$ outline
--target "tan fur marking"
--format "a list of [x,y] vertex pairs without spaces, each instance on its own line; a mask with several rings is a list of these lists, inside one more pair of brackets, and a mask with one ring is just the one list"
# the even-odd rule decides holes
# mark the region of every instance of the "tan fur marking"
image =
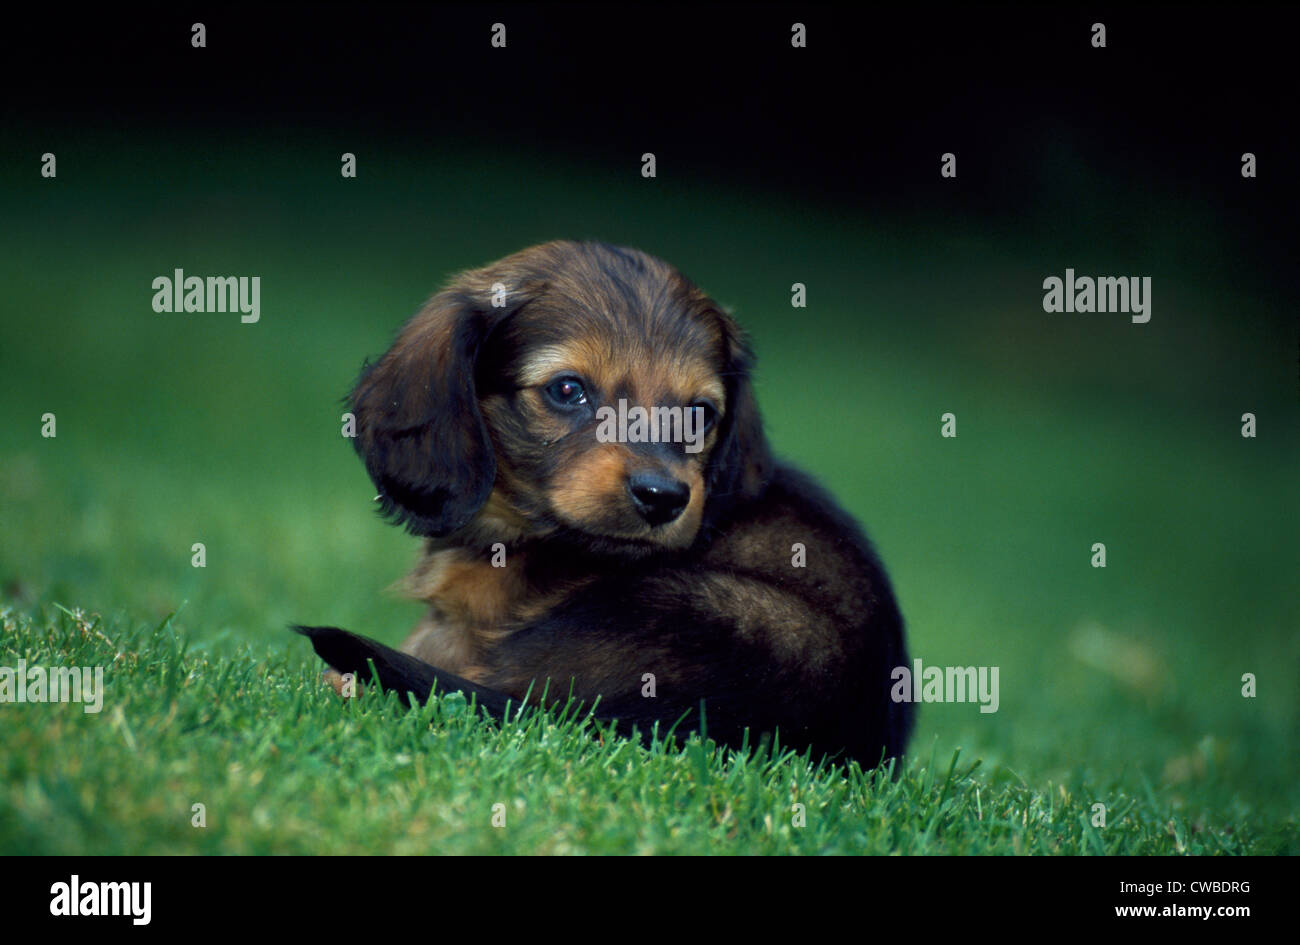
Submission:
[[471,557],[464,549],[448,548],[429,551],[400,586],[408,595],[431,604],[431,610],[402,644],[402,651],[475,682],[484,682],[491,650],[516,629],[543,615],[578,589],[595,579],[591,575],[548,589],[529,588],[524,576],[525,551],[510,551],[504,567],[493,567],[489,560]]
[[554,488],[551,495],[551,502],[556,511],[568,521],[576,524],[588,519],[598,519],[606,515],[611,503],[625,501],[624,495],[631,452],[623,444],[609,443],[591,448],[578,469]]
[[756,579],[712,572],[697,575],[693,582],[694,593],[704,600],[708,610],[731,618],[740,638],[764,644],[777,658],[810,671],[816,671],[829,665],[842,656],[842,648],[836,634],[826,627],[826,618],[797,598]]
[[596,360],[579,342],[569,345],[549,345],[542,347],[531,353],[519,370],[518,379],[521,386],[534,386],[543,384],[556,375],[566,371],[581,372],[583,363],[590,363]]

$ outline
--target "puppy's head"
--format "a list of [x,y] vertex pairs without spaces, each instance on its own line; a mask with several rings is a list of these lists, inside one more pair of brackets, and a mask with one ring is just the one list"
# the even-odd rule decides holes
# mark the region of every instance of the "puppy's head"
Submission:
[[354,441],[379,491],[384,512],[416,534],[494,541],[545,535],[570,537],[597,551],[638,554],[688,547],[706,524],[762,490],[771,465],[749,379],[750,355],[742,332],[724,311],[672,267],[643,253],[596,243],[553,242],[529,249],[459,277],[409,321],[390,350],[364,372],[351,398],[359,433]]

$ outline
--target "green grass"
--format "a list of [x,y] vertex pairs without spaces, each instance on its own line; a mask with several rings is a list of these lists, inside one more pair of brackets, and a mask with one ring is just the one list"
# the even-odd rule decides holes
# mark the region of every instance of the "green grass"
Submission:
[[[55,183],[0,163],[10,187],[0,211],[0,498],[0,664],[105,665],[110,693],[99,716],[74,706],[0,705],[0,852],[638,852],[1300,853],[1300,607],[1294,585],[1300,554],[1300,416],[1295,397],[1294,328],[1278,315],[1287,308],[1221,240],[1208,267],[1199,234],[1215,231],[1213,211],[1151,186],[1140,205],[1088,178],[1021,229],[1000,233],[961,221],[871,219],[705,181],[641,178],[571,158],[529,160],[443,148],[430,156],[374,144],[360,179],[339,181],[335,145],[287,130],[281,142],[240,137],[180,143],[80,130]],[[819,476],[870,531],[897,586],[913,653],[930,665],[999,665],[1001,709],[927,704],[898,780],[812,770],[800,759],[727,758],[702,743],[651,750],[529,714],[502,727],[472,717],[454,697],[415,714],[374,695],[343,705],[317,683],[318,663],[288,623],[334,624],[396,643],[416,620],[419,608],[382,591],[413,563],[416,542],[374,517],[369,480],[339,431],[340,402],[364,357],[382,352],[402,320],[451,272],[550,237],[596,237],[641,247],[673,261],[735,311],[756,340],[759,396],[774,446]],[[1087,272],[1151,272],[1157,280],[1152,321],[1044,315],[1039,284],[1068,265]],[[153,314],[149,280],[179,265],[192,273],[262,275],[262,322],[244,327],[236,316]],[[8,155],[45,151],[47,135],[7,127]],[[1067,227],[1048,210],[1084,202],[1101,222]],[[807,283],[811,308],[790,318],[789,285]],[[1244,410],[1260,416],[1258,440],[1236,435]],[[939,438],[939,414],[958,414],[958,439]],[[1108,568],[1089,567],[1092,542],[1107,542]],[[1107,805],[1106,828],[1084,826],[1093,803]],[[58,438],[39,437],[44,412],[57,413]],[[190,827],[191,804],[207,804],[208,827]],[[1242,673],[1258,675],[1258,697],[1241,697]],[[191,568],[191,544],[202,541],[208,567]],[[791,827],[793,802],[806,803],[807,826]],[[505,804],[507,827],[490,826],[494,803]],[[1118,235],[1110,220],[1142,218]]]
[[[80,706],[24,707],[33,719],[13,732],[1,757],[0,828],[8,851],[48,854],[319,853],[892,853],[1241,853],[1267,844],[1254,831],[1190,817],[1145,785],[1135,795],[1107,783],[1108,826],[1090,827],[1090,809],[1104,778],[1032,787],[1008,769],[986,775],[956,752],[940,758],[932,744],[892,782],[887,773],[820,769],[790,752],[725,751],[696,735],[670,748],[660,739],[646,746],[615,737],[573,711],[521,709],[502,725],[477,715],[458,692],[413,709],[375,690],[344,704],[298,658],[243,652],[219,660],[191,651],[167,622],[155,628],[103,622],[92,616],[61,609],[37,622],[3,612],[8,654],[35,663],[107,666],[111,696],[102,715],[86,714]],[[205,826],[194,825],[195,804],[204,804]],[[803,824],[794,827],[796,804],[803,804]]]

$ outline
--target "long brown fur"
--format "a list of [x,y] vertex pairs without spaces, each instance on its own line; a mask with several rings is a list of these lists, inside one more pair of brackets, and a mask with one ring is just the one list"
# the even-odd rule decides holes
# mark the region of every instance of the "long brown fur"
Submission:
[[[911,726],[910,704],[890,700],[890,670],[907,662],[902,622],[886,573],[855,523],[808,477],[772,459],[750,383],[751,353],[736,321],[676,269],[642,252],[597,243],[551,242],[458,276],[407,323],[388,352],[365,369],[350,399],[359,432],[354,443],[379,491],[382,512],[426,540],[421,559],[403,587],[428,609],[401,649],[418,664],[376,643],[330,628],[304,629],[338,672],[367,672],[366,658],[384,664],[380,684],[426,697],[432,685],[470,687],[490,708],[544,683],[600,705],[602,715],[644,729],[706,712],[708,734],[727,744],[779,730],[782,744],[874,764],[902,752]],[[715,418],[698,453],[675,443],[600,442],[595,410],[621,400],[648,408],[707,404]],[[576,379],[588,402],[575,405],[556,402],[567,379]]]

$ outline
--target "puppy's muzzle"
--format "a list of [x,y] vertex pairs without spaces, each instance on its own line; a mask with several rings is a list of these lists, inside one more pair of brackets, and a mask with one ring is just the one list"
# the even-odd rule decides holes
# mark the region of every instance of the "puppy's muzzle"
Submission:
[[627,489],[634,506],[645,521],[652,526],[663,525],[676,519],[690,501],[690,488],[687,484],[667,476],[653,473],[638,473],[629,477]]

